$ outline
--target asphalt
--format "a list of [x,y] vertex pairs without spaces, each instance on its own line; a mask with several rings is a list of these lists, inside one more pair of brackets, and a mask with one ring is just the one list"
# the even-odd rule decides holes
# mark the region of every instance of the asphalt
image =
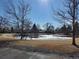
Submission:
[[46,59],[50,58],[50,57],[36,53],[30,52],[21,51],[16,49],[6,48],[0,48],[0,59]]
[[36,52],[27,52],[22,50],[10,48],[0,48],[0,59],[79,59],[79,55],[78,57],[72,56],[66,56],[55,54],[43,54]]

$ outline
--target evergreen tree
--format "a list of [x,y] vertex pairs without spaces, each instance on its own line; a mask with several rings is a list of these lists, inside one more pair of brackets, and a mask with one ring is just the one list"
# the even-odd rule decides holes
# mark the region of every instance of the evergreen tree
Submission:
[[67,33],[67,28],[65,24],[60,28],[60,33],[65,34]]
[[31,30],[31,37],[33,38],[37,38],[38,36],[39,31],[36,25],[37,24],[34,24]]
[[67,27],[67,33],[65,34],[70,35],[72,32],[72,27],[73,26],[69,25]]
[[36,33],[40,32],[39,31],[38,26],[37,28],[36,24],[34,24],[31,30],[31,32]]

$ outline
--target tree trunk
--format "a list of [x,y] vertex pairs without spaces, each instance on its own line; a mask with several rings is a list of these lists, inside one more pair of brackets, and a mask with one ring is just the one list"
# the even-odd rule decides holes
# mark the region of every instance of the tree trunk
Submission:
[[21,41],[23,39],[24,35],[24,30],[23,32],[24,26],[24,21],[22,19],[21,30]]
[[72,40],[72,44],[75,45],[76,45],[76,43],[75,39],[76,37],[75,38],[76,33],[75,23],[76,15],[76,6],[75,8],[76,4],[76,2],[75,4],[76,0],[73,0],[73,20],[72,18],[73,22],[72,24],[73,26],[73,33],[72,37],[73,35]]
[[23,26],[22,24],[21,33],[21,41],[23,38]]
[[76,44],[75,37],[76,39],[75,34],[76,34],[75,31],[76,33],[75,26],[75,21],[73,21],[73,30],[72,41],[72,45],[76,45]]

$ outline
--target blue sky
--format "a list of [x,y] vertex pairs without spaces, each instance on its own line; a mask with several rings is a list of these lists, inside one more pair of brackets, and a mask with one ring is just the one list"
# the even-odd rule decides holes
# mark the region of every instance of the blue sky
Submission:
[[[63,8],[62,1],[64,0],[27,0],[28,2],[31,6],[31,11],[29,15],[29,17],[30,17],[32,22],[40,25],[43,25],[48,22],[48,23],[52,23],[52,25],[54,25],[56,27],[60,26],[62,24],[58,24],[60,23],[56,21],[57,20],[52,17],[54,16],[53,13],[54,13],[53,10],[57,10]],[[3,15],[4,14],[4,10],[3,12],[4,7],[3,7],[5,4],[7,0],[1,0],[0,3],[0,15]],[[15,3],[16,3],[16,2],[15,1]]]

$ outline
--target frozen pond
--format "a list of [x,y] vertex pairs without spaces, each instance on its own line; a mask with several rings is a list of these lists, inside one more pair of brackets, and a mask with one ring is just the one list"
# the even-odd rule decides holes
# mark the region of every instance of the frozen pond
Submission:
[[[71,37],[66,37],[62,35],[63,36],[59,35],[39,35],[38,38],[36,38],[24,37],[22,38],[24,39],[31,40],[29,39],[36,40],[61,40],[59,39],[63,40],[67,39],[71,39]],[[18,36],[17,35],[16,39],[20,39],[22,37]]]

